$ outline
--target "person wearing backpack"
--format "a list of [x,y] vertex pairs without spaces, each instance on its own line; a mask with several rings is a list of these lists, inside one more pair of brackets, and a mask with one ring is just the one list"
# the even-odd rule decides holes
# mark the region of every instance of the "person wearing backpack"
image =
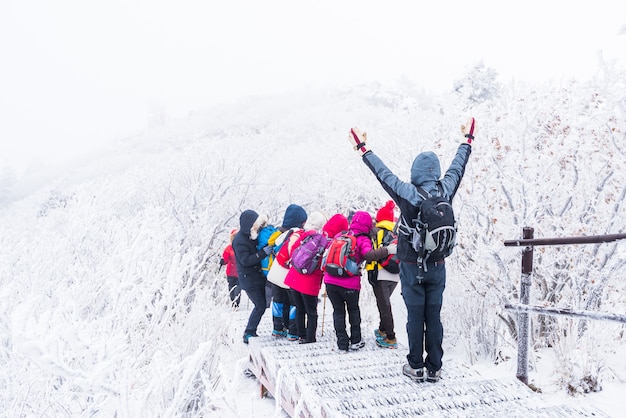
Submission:
[[240,228],[233,239],[232,245],[234,250],[240,286],[246,293],[254,305],[249,317],[243,336],[243,342],[247,344],[250,338],[257,336],[257,327],[266,309],[265,298],[265,290],[266,278],[262,271],[261,261],[271,253],[273,247],[269,245],[257,250],[258,231],[267,223],[267,216],[258,214],[252,210],[245,210],[240,216]]
[[[282,233],[280,229],[271,224],[268,224],[259,231],[257,245],[257,249],[260,249],[268,245],[274,247],[276,240]],[[262,270],[265,276],[267,277],[271,266],[274,260],[274,255],[272,252],[268,257],[262,260]],[[270,308],[272,301],[272,289],[270,281],[266,282],[266,308]]]
[[[337,346],[341,353],[350,350],[357,350],[364,347],[365,343],[362,338],[361,331],[361,318],[359,304],[359,300],[361,285],[361,276],[360,269],[345,276],[338,275],[329,273],[328,265],[323,264],[324,274],[324,282],[327,294],[333,307],[333,322],[337,339]],[[327,250],[327,254],[332,251],[334,242],[348,242],[343,239],[345,236],[355,238],[349,241],[354,243],[351,252],[354,259],[352,263],[359,267],[364,261],[371,261],[383,258],[396,251],[395,246],[383,247],[376,250],[372,249],[372,242],[369,235],[373,226],[371,215],[364,211],[356,211],[352,217],[348,231],[335,235]],[[350,325],[350,335],[346,329],[346,311]],[[342,269],[348,269],[348,265],[341,265]]]
[[295,306],[291,298],[288,288],[284,283],[284,278],[289,270],[285,266],[281,265],[278,259],[280,257],[283,263],[288,262],[289,254],[297,240],[308,217],[307,213],[301,206],[294,204],[290,204],[286,209],[284,214],[282,223],[279,229],[281,233],[275,241],[273,248],[276,257],[270,267],[268,277],[272,275],[280,278],[280,280],[272,279],[274,282],[269,281],[272,294],[272,312],[273,326],[272,336],[280,338],[285,337],[291,341],[298,341],[295,319],[296,315]]
[[356,151],[362,156],[362,160],[378,179],[384,189],[396,203],[400,209],[398,249],[397,256],[400,261],[400,276],[401,290],[407,310],[407,330],[409,345],[408,364],[403,365],[403,374],[415,381],[421,382],[426,381],[433,383],[439,381],[441,373],[443,352],[443,328],[440,316],[446,279],[445,258],[420,260],[421,254],[415,249],[424,243],[418,243],[413,232],[418,230],[415,220],[420,219],[420,205],[427,200],[427,196],[443,195],[450,203],[456,193],[464,174],[466,165],[470,156],[475,127],[475,119],[470,117],[465,125],[461,126],[463,137],[450,166],[442,179],[439,158],[432,152],[422,152],[414,159],[410,173],[410,182],[401,181],[366,145],[367,136],[357,128],[352,128],[349,133],[348,140]]
[[220,268],[226,264],[226,276],[229,290],[229,294],[232,307],[237,308],[240,302],[240,294],[241,290],[239,284],[235,255],[232,244],[235,235],[238,231],[237,229],[233,229],[230,233],[230,243],[225,248],[223,252],[222,257],[220,260]]
[[[369,281],[373,288],[380,319],[379,326],[374,332],[378,347],[394,349],[398,347],[394,330],[394,322],[391,301],[391,297],[399,281],[399,264],[395,254],[383,259],[368,263],[366,267]],[[376,212],[376,223],[373,236],[374,248],[378,248],[393,243],[397,243],[397,235],[393,232],[395,225],[394,202],[390,200]]]
[[[298,270],[294,265],[293,254],[292,264],[284,282],[289,286],[296,309],[296,320],[297,334],[300,338],[300,344],[316,342],[316,333],[318,320],[317,307],[318,299],[321,288],[323,272],[320,265],[305,272]],[[341,232],[348,229],[348,222],[345,216],[341,214],[335,214],[327,222],[325,215],[319,212],[313,212],[305,225],[305,241],[307,236],[312,236],[319,233],[323,238],[324,247],[322,253],[330,239]]]

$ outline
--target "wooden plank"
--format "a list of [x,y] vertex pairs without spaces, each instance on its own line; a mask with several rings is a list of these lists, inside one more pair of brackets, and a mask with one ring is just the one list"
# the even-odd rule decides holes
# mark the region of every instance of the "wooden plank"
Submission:
[[440,382],[436,384],[412,382],[402,374],[401,369],[406,360],[406,347],[390,350],[377,347],[372,339],[366,339],[366,347],[358,351],[341,354],[336,349],[334,340],[328,333],[315,344],[301,344],[270,336],[271,330],[260,329],[258,337],[250,339],[248,346],[250,371],[258,378],[261,388],[276,398],[288,416],[302,418],[316,417],[341,418],[380,417],[411,417],[423,415],[453,417],[457,416],[558,417],[607,417],[603,413],[592,408],[583,409],[567,405],[546,405],[540,395],[535,393],[513,376],[509,379],[492,380],[483,378],[469,368],[454,361],[446,361]]

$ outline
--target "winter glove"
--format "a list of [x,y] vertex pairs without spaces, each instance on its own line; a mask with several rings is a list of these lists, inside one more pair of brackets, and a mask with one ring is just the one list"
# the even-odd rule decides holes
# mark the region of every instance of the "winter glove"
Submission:
[[388,255],[389,255],[397,254],[397,244],[390,244],[386,247],[387,249]]
[[359,151],[363,156],[367,151],[366,146],[367,136],[366,132],[361,133],[358,128],[355,127],[351,129],[348,138],[348,140],[353,147],[354,150]]
[[474,138],[475,124],[475,119],[471,116],[466,123],[465,125],[461,125],[461,129],[463,134],[464,134],[464,138],[460,142],[463,143],[467,144],[471,146]]
[[262,248],[266,255],[270,255],[270,253],[273,253],[273,246],[269,245],[266,246]]
[[219,265],[222,266],[223,266],[227,264],[225,260],[223,258],[219,260],[221,261],[220,262]]

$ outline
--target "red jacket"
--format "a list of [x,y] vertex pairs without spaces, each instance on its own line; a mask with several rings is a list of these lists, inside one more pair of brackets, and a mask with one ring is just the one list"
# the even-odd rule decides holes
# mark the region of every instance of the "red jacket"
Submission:
[[222,256],[222,265],[226,264],[226,276],[233,277],[238,277],[238,273],[237,271],[235,255],[232,245],[229,244],[225,249]]

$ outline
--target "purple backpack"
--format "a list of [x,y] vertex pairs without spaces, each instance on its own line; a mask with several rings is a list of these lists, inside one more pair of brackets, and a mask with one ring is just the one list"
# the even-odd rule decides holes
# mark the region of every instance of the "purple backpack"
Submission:
[[293,267],[299,272],[303,274],[311,274],[316,270],[320,268],[321,261],[328,242],[327,238],[324,234],[312,231],[312,232],[304,237],[298,247],[294,249],[291,258],[291,266]]

